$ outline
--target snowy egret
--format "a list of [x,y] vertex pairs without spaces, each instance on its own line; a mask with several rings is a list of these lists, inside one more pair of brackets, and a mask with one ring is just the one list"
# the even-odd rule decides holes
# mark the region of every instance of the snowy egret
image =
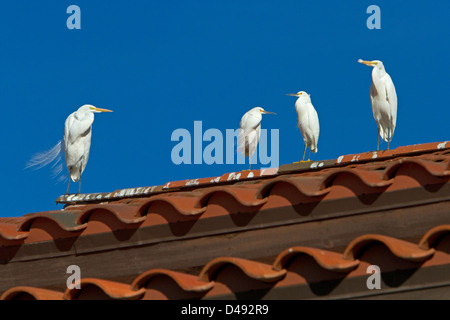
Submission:
[[249,157],[249,171],[251,168],[251,158],[256,149],[258,143],[260,138],[262,114],[275,114],[275,113],[267,111],[260,107],[254,107],[243,115],[241,119],[239,128],[238,145],[238,150],[242,152],[245,157]]
[[298,126],[301,132],[305,145],[302,161],[304,161],[305,156],[307,147],[309,144],[309,152],[308,161],[310,161],[310,156],[311,152],[315,153],[319,150],[317,146],[318,142],[320,129],[318,115],[314,107],[311,102],[310,95],[303,91],[301,91],[295,94],[286,94],[289,96],[294,96],[298,97],[295,104],[295,108],[298,116]]
[[81,176],[86,166],[89,156],[92,131],[92,126],[94,119],[94,113],[105,112],[112,112],[111,110],[98,108],[91,105],[83,105],[76,111],[69,115],[65,121],[65,127],[63,140],[58,142],[53,148],[46,152],[40,153],[34,156],[29,162],[27,167],[36,166],[40,168],[56,160],[64,151],[66,164],[70,175],[66,194],[69,194],[70,178],[75,182],[79,181],[79,186],[78,193],[80,193],[81,185]]
[[380,137],[388,143],[388,150],[389,148],[389,144],[393,137],[396,124],[397,114],[397,97],[395,87],[389,74],[385,70],[383,63],[378,60],[370,61],[366,61],[359,59],[357,62],[373,67],[372,74],[372,81],[370,89],[370,96],[373,114],[378,127],[377,152],[379,149],[379,139]]

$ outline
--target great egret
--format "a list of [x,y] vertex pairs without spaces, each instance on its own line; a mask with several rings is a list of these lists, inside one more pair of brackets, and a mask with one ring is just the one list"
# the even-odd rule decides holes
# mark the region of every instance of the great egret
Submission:
[[318,115],[314,107],[311,102],[310,96],[305,91],[301,91],[295,94],[286,94],[289,96],[294,96],[298,97],[295,104],[295,108],[298,116],[298,126],[301,132],[305,145],[302,161],[304,161],[305,156],[307,147],[309,144],[309,152],[308,161],[310,161],[310,156],[311,152],[315,153],[319,150],[317,146],[318,142],[320,129]]
[[80,193],[81,185],[81,176],[86,166],[89,156],[92,131],[92,126],[94,119],[94,113],[105,112],[112,112],[111,110],[98,108],[88,104],[82,106],[76,111],[69,115],[65,121],[65,127],[63,140],[58,142],[53,148],[46,152],[40,153],[34,156],[26,167],[37,166],[40,168],[56,160],[64,151],[66,164],[70,175],[66,194],[69,194],[70,178],[75,182],[79,181],[79,188],[78,193]]
[[242,152],[245,157],[249,157],[249,171],[251,168],[251,158],[256,149],[258,143],[260,138],[261,122],[262,118],[262,114],[275,114],[275,113],[267,111],[260,107],[254,107],[243,115],[240,122],[238,140],[238,150]]
[[377,60],[371,61],[366,61],[359,59],[357,62],[373,67],[372,74],[372,81],[370,89],[370,96],[373,114],[378,127],[377,152],[379,149],[379,139],[380,137],[388,143],[388,150],[389,148],[389,144],[393,137],[396,124],[397,114],[397,97],[395,87],[389,74],[386,72],[382,61]]

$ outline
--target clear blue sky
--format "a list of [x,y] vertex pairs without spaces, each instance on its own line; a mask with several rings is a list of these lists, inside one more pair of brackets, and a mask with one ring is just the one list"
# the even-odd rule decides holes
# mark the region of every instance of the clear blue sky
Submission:
[[[1,128],[2,204],[0,216],[20,216],[29,213],[63,208],[53,201],[66,190],[66,185],[51,178],[50,167],[36,171],[24,170],[25,164],[34,153],[48,149],[62,138],[65,118],[84,103],[103,108],[114,109],[114,113],[96,114],[89,162],[82,178],[82,193],[108,192],[124,188],[158,185],[175,180],[218,176],[224,173],[247,169],[247,165],[174,165],[171,160],[171,150],[177,143],[170,140],[174,129],[185,128],[192,132],[194,121],[203,121],[203,129],[216,128],[221,130],[237,128],[242,115],[256,105],[278,114],[263,116],[262,128],[280,130],[280,165],[298,161],[303,153],[303,143],[296,125],[295,99],[284,94],[303,90],[309,92],[320,119],[319,153],[313,155],[312,160],[334,159],[340,155],[370,151],[376,148],[377,132],[370,105],[369,92],[372,68],[356,63],[358,59],[382,60],[396,87],[399,102],[397,127],[391,147],[448,140],[450,114],[448,102],[450,31],[448,19],[450,1],[274,1],[11,1],[3,3],[0,17],[1,63],[0,89],[2,120]],[[81,7],[81,30],[68,30],[66,8],[72,3]],[[366,8],[373,3],[381,8],[381,30],[368,30]]]

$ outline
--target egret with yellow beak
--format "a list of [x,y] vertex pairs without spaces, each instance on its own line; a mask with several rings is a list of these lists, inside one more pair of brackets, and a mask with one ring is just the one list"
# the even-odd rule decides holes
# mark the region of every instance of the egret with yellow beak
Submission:
[[[98,108],[91,105],[84,105],[70,115],[65,122],[64,145],[66,165],[67,165],[71,179],[75,182],[79,181],[79,194],[81,187],[81,176],[87,164],[89,156],[91,142],[92,126],[94,119],[94,113],[107,112],[112,112],[112,110]],[[68,186],[66,194],[69,192],[70,180],[69,178]]]
[[249,157],[249,171],[251,168],[251,158],[255,151],[260,138],[261,128],[262,114],[275,114],[275,113],[267,111],[260,107],[254,107],[243,115],[240,122],[238,140],[238,151],[242,152],[245,157]]
[[92,126],[94,119],[94,113],[107,112],[112,112],[112,110],[98,108],[92,105],[87,105],[82,106],[76,111],[69,115],[65,121],[65,127],[63,140],[58,142],[51,150],[35,155],[29,162],[27,167],[37,166],[40,168],[58,159],[64,150],[66,163],[70,176],[66,194],[68,194],[71,179],[75,182],[79,182],[78,194],[81,189],[81,176],[85,168],[88,161],[90,150],[92,131]]
[[314,107],[311,102],[310,95],[303,91],[301,91],[295,94],[286,94],[289,96],[294,96],[298,97],[295,104],[295,108],[298,116],[297,122],[303,138],[305,145],[302,161],[304,161],[307,147],[309,144],[309,152],[308,161],[310,161],[310,156],[311,152],[316,153],[318,150],[318,142],[320,130],[319,121],[318,115]]
[[382,62],[378,60],[370,61],[366,61],[359,59],[357,62],[373,67],[372,74],[372,81],[370,89],[370,96],[373,114],[378,128],[377,151],[379,150],[379,140],[380,136],[384,141],[388,142],[388,148],[393,137],[397,118],[397,96],[394,84],[390,76],[386,71]]

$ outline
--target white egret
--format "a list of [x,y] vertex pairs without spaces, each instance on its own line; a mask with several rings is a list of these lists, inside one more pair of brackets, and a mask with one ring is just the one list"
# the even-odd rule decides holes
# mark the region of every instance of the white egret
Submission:
[[94,119],[94,113],[105,112],[112,112],[111,110],[98,108],[88,104],[82,106],[76,111],[69,115],[65,121],[65,127],[63,140],[58,142],[53,148],[46,152],[35,155],[28,164],[27,167],[36,166],[40,168],[56,160],[64,151],[66,164],[70,175],[66,194],[69,194],[70,178],[75,182],[79,182],[79,188],[78,193],[80,193],[81,185],[81,176],[85,168],[88,161],[91,143],[92,127]]
[[306,152],[307,146],[309,146],[309,152],[308,161],[310,161],[310,156],[311,152],[316,153],[318,150],[318,142],[320,130],[318,115],[314,107],[311,102],[310,95],[303,91],[301,91],[295,94],[286,94],[289,96],[294,96],[298,97],[295,104],[295,108],[298,116],[298,126],[301,132],[305,145],[302,161],[304,161],[305,156]]
[[396,125],[397,113],[397,97],[395,87],[389,74],[386,72],[382,61],[377,60],[371,61],[366,61],[359,59],[357,62],[373,67],[372,74],[372,81],[370,89],[370,96],[373,114],[378,127],[377,152],[379,149],[379,139],[380,137],[388,143],[388,150],[389,148],[389,144],[393,137]]
[[275,113],[267,111],[260,107],[254,107],[243,115],[241,119],[239,128],[238,145],[238,150],[242,152],[245,157],[249,157],[249,171],[251,168],[251,158],[256,149],[258,143],[260,138],[262,114],[275,114]]

